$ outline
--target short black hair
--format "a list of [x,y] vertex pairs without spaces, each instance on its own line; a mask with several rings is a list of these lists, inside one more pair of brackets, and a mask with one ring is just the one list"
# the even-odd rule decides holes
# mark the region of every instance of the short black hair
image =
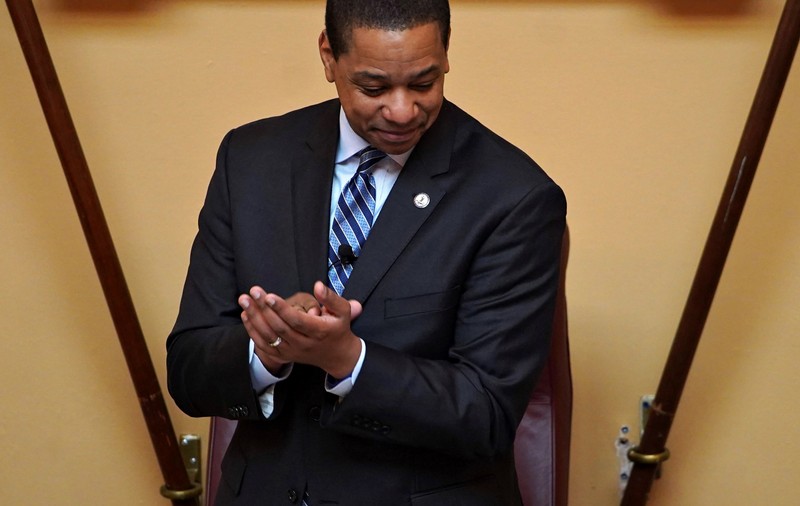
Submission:
[[433,22],[439,25],[443,45],[447,50],[450,30],[450,10],[448,0],[327,0],[325,19],[326,32],[334,58],[338,59],[340,55],[348,51],[353,29],[359,28],[372,28],[395,31],[400,31]]

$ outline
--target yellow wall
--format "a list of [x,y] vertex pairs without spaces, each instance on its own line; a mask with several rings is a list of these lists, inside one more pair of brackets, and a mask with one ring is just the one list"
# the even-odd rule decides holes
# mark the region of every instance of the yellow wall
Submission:
[[[691,9],[692,2],[672,0],[455,1],[448,96],[535,157],[567,191],[573,244],[568,283],[575,390],[571,486],[571,505],[611,505],[617,502],[617,471],[613,443],[621,424],[635,425],[637,396],[654,391],[776,26],[781,0],[703,1],[704,9]],[[315,41],[322,24],[323,1],[125,1],[122,9],[104,10],[98,0],[35,1],[163,384],[164,341],[175,316],[195,222],[221,136],[233,125],[328,98],[335,92],[323,79]],[[0,331],[3,343],[0,358],[0,504],[160,504],[158,469],[75,213],[7,13],[0,8]],[[800,424],[797,400],[800,273],[800,78],[797,68],[790,79],[701,344],[669,444],[673,454],[652,494],[652,505],[796,504]],[[190,419],[170,407],[177,431],[205,433],[206,421]]]

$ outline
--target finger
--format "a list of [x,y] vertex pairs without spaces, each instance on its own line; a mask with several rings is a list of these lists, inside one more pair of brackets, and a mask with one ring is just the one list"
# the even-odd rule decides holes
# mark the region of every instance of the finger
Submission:
[[257,301],[247,294],[241,294],[238,300],[240,306],[243,310],[243,316],[246,315],[250,324],[256,331],[261,332],[265,329],[265,323],[262,316],[262,311],[258,306]]
[[315,308],[320,308],[318,303],[312,294],[304,292],[298,292],[293,295],[287,298],[286,297],[286,301],[296,308],[300,309],[305,312],[308,312]]
[[274,294],[267,294],[265,298],[265,303],[269,310],[265,314],[265,318],[270,327],[279,335],[284,335],[305,334],[309,328],[309,320],[313,317],[303,311],[299,311],[296,307]]
[[307,308],[299,304],[292,304],[292,307],[301,312],[306,313],[313,316],[321,316],[321,310],[316,301],[314,306]]
[[351,307],[350,303],[320,281],[317,281],[314,286],[314,294],[317,300],[327,313],[337,317],[341,317],[345,316],[349,318],[351,313]]
[[256,305],[261,309],[265,309],[266,305],[265,303],[266,293],[264,289],[259,286],[252,286],[249,292],[250,297],[254,300]]
[[263,337],[265,336],[257,330],[250,319],[246,312],[242,312],[241,317],[244,327],[248,335],[253,342],[257,350],[263,350],[268,351],[270,347],[268,346],[271,339]]
[[304,313],[314,316],[321,316],[321,311],[318,305],[308,308],[302,306],[298,304],[292,304],[291,306],[298,311]]
[[268,309],[264,310],[260,309],[254,300],[248,294],[244,294],[239,297],[239,304],[244,310],[241,314],[241,319],[248,334],[257,347],[264,348],[277,339],[278,335],[270,326],[266,316]]

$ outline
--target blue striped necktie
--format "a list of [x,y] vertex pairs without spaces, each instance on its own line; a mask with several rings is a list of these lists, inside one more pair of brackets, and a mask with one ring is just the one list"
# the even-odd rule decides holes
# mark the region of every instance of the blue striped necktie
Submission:
[[[374,178],[369,169],[388,155],[373,147],[369,146],[356,154],[359,158],[359,165],[355,174],[342,190],[335,212],[329,239],[328,274],[331,287],[341,295],[353,268],[352,260],[360,255],[361,249],[370,231],[374,217],[376,192]],[[344,262],[340,256],[345,256]]]

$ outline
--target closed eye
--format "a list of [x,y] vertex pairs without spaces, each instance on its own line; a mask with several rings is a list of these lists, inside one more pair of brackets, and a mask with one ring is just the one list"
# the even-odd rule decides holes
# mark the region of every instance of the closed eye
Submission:
[[415,84],[411,84],[410,88],[417,91],[426,91],[431,89],[434,83],[432,82],[426,82],[428,83]]
[[378,96],[383,93],[386,89],[385,87],[361,87],[361,91],[368,96],[369,96],[373,97]]

